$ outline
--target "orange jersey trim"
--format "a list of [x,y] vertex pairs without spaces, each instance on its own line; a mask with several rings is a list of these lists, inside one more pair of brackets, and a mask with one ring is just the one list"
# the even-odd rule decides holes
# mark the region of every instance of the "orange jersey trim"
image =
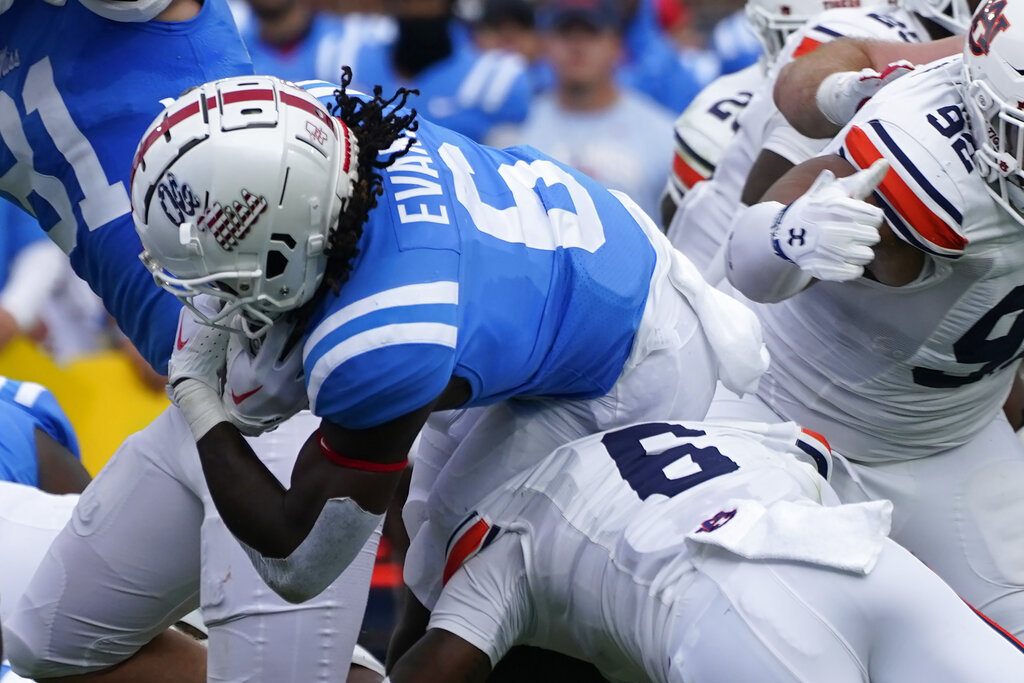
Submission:
[[[903,180],[891,166],[876,190],[885,198],[892,207],[919,235],[938,247],[951,250],[962,251],[968,242],[929,208]],[[875,161],[883,157],[865,132],[859,126],[854,126],[848,133],[845,140],[845,145],[853,161],[862,169],[866,169]]]
[[698,183],[708,178],[702,174],[686,162],[682,155],[677,152],[673,160],[673,172],[681,181],[686,188],[690,189]]
[[442,581],[442,585],[446,584],[462,564],[483,542],[491,527],[481,518],[469,528],[456,542],[445,564]]
[[810,53],[817,49],[823,42],[815,40],[809,37],[805,37],[801,42],[794,52],[792,56],[794,59]]

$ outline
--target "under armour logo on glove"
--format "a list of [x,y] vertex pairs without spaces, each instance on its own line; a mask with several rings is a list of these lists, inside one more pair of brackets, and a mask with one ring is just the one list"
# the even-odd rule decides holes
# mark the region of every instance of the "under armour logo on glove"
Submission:
[[[779,213],[771,231],[772,246],[778,256],[797,265],[814,278],[831,281],[847,281],[861,276],[865,265],[874,259],[872,247],[880,241],[879,229],[883,220],[882,209],[864,201],[876,188],[890,169],[887,160],[879,159],[868,168],[839,179],[829,170],[823,170],[804,194]],[[780,239],[780,235],[789,235],[789,239]]]
[[227,206],[223,206],[219,203],[215,202],[211,207],[197,222],[198,230],[209,230],[219,245],[227,251],[231,251],[250,230],[260,215],[267,210],[268,204],[265,197],[252,194],[247,189],[242,189],[243,202],[235,201]]

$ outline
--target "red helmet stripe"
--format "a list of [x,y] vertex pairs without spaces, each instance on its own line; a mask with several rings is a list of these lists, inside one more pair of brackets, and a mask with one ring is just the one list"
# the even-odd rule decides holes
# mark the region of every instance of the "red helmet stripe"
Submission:
[[286,92],[281,92],[281,99],[283,103],[296,107],[313,115],[323,123],[338,137],[338,134],[332,117],[325,113],[323,109],[306,99]]

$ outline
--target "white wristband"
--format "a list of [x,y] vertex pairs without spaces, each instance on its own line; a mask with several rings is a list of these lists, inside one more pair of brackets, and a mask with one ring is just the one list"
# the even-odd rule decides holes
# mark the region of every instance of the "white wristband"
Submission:
[[862,98],[853,93],[856,83],[861,79],[861,72],[853,71],[834,72],[822,80],[816,92],[815,100],[818,108],[822,115],[831,122],[839,126],[843,126],[853,117]]
[[774,229],[785,208],[780,202],[771,201],[758,203],[740,210],[733,221],[726,247],[727,265],[727,278],[745,297],[760,303],[774,303],[790,297],[802,290],[812,281],[812,276],[790,261],[775,245]]
[[187,378],[178,382],[172,389],[174,402],[182,413],[189,425],[194,437],[197,442],[211,429],[219,423],[229,421],[218,393],[208,385],[196,379]]

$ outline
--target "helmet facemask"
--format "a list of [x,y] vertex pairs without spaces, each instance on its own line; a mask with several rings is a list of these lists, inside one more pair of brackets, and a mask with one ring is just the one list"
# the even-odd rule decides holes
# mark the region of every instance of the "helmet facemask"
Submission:
[[1010,27],[1021,23],[1015,15],[1024,9],[1024,0],[989,0],[978,7],[967,35],[963,54],[964,104],[967,121],[975,147],[974,162],[992,197],[1018,221],[1024,223],[1024,71],[1024,43]]
[[1004,207],[1024,223],[1024,113],[1012,109],[995,97],[987,83],[980,81],[968,82],[965,104],[969,125],[974,135],[976,146],[974,160],[992,196]]
[[802,15],[789,17],[774,13],[755,3],[747,2],[745,9],[746,14],[764,51],[768,64],[772,63],[781,51],[789,35],[798,29],[804,24],[808,17]]

